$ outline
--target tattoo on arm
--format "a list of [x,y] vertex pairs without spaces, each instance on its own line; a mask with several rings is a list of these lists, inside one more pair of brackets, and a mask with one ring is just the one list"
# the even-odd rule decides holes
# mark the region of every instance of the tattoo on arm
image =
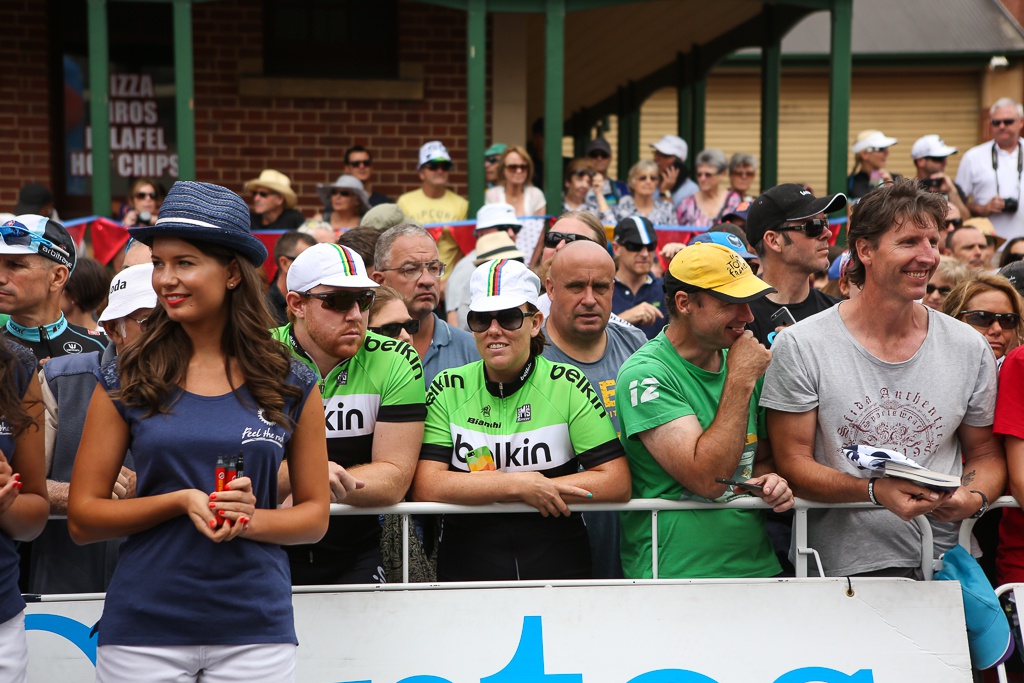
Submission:
[[968,486],[972,484],[974,480],[976,475],[976,471],[972,470],[962,476],[962,486]]

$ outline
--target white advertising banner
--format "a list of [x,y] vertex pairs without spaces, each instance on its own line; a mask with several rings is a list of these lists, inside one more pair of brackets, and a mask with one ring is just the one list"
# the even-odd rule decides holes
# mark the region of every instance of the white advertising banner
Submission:
[[[314,683],[822,683],[966,683],[972,681],[960,587],[956,582],[917,582],[884,579],[854,580],[850,597],[846,579],[806,580],[496,588],[428,589],[400,591],[295,594],[294,603],[299,641],[298,681]],[[100,600],[32,603],[26,610],[32,681],[91,681],[96,640],[88,634],[103,608]]]

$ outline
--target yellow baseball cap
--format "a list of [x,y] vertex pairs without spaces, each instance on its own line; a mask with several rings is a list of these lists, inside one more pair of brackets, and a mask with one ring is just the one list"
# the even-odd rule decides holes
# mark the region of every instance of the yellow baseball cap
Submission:
[[665,275],[665,288],[668,293],[680,290],[703,290],[728,303],[748,303],[776,290],[755,276],[749,265],[733,250],[719,244],[709,243],[696,243],[684,248],[673,258]]

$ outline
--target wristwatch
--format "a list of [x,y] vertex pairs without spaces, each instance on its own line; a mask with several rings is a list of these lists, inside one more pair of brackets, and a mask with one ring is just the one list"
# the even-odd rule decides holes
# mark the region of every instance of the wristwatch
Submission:
[[980,491],[972,490],[969,492],[978,494],[982,499],[982,504],[978,511],[971,515],[970,518],[975,519],[979,518],[987,512],[989,508],[989,502],[986,495]]

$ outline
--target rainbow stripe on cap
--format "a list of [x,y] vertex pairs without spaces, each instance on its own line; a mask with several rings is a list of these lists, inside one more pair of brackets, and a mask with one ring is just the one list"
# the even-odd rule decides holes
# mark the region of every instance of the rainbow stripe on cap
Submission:
[[492,262],[490,266],[487,279],[486,296],[499,296],[501,293],[501,275],[504,268],[509,261],[506,259],[500,259]]
[[363,275],[359,271],[356,263],[352,256],[352,252],[347,248],[341,245],[334,243],[329,244],[336,249],[341,258],[341,263],[344,275],[349,276]]

